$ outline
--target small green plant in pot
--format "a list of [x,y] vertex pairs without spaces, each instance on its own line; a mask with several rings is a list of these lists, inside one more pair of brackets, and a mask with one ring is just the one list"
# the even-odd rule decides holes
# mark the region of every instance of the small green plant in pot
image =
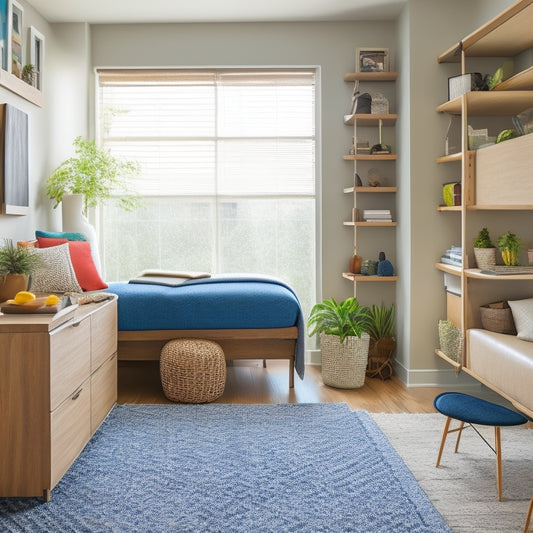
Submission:
[[511,232],[508,231],[497,239],[497,245],[501,253],[504,264],[508,266],[519,266],[519,261],[520,251],[522,247],[522,243],[521,239]]
[[322,357],[322,377],[325,384],[338,388],[349,389],[361,387],[364,383],[365,375],[368,359],[369,336],[365,329],[365,321],[368,311],[366,307],[360,305],[356,298],[351,297],[339,303],[334,298],[318,303],[312,308],[307,325],[310,336],[317,334],[320,338]]
[[394,303],[388,306],[383,303],[379,306],[373,304],[368,310],[367,315],[364,320],[364,326],[370,337],[368,366],[367,371],[367,376],[372,377],[379,377],[382,379],[387,379],[391,377],[393,373],[392,360],[394,356],[396,348],[395,328],[396,310]]
[[0,302],[14,298],[17,292],[27,290],[29,277],[38,269],[42,266],[42,260],[40,256],[32,252],[31,248],[17,246],[10,240],[5,240],[5,244],[0,250]]
[[474,254],[478,268],[485,270],[492,270],[496,264],[496,248],[491,239],[487,228],[482,228],[473,243],[474,250]]

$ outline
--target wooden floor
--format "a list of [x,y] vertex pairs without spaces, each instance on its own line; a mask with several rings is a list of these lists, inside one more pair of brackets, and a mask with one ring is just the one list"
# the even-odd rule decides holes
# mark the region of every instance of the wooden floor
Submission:
[[[288,389],[288,361],[267,361],[267,368],[263,368],[262,361],[236,361],[227,366],[227,379],[224,393],[216,403],[239,403],[244,404],[345,402],[353,409],[363,409],[369,412],[379,412],[398,413],[403,412],[414,413],[435,412],[432,403],[436,395],[446,389],[432,388],[408,388],[396,377],[386,381],[375,378],[367,378],[365,384],[362,388],[351,390],[336,389],[323,384],[319,366],[307,366],[304,381],[295,376],[295,389]],[[161,386],[158,362],[119,362],[119,380],[118,403],[172,403],[165,398]]]

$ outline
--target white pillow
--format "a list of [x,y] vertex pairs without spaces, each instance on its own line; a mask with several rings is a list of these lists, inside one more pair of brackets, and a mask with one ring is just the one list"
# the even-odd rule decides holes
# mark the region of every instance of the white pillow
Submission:
[[31,277],[30,290],[34,292],[82,292],[82,289],[77,280],[71,261],[68,242],[62,245],[46,248],[34,248],[33,253],[39,254],[43,261],[43,266],[36,271]]
[[517,337],[520,339],[533,342],[533,298],[531,299],[527,299],[515,301],[508,301],[508,303],[511,308],[517,332]]

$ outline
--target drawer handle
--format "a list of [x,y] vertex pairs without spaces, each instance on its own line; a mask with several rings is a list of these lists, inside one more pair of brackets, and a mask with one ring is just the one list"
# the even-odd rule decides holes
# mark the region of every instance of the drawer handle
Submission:
[[81,324],[82,320],[80,320],[76,322],[71,325],[74,328],[78,327]]
[[71,398],[72,401],[73,399],[73,401],[78,399],[83,389],[79,389]]

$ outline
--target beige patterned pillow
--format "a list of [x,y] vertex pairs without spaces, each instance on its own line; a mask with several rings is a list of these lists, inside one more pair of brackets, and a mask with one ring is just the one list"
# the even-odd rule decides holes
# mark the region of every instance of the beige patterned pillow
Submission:
[[68,242],[62,245],[46,248],[34,248],[33,253],[39,254],[43,260],[44,266],[39,269],[31,276],[30,289],[33,292],[66,292],[70,291],[77,292],[83,292],[77,280],[71,261]]
[[533,299],[523,299],[525,300],[512,301],[508,301],[508,303],[511,308],[517,332],[517,337],[520,339],[533,342]]

